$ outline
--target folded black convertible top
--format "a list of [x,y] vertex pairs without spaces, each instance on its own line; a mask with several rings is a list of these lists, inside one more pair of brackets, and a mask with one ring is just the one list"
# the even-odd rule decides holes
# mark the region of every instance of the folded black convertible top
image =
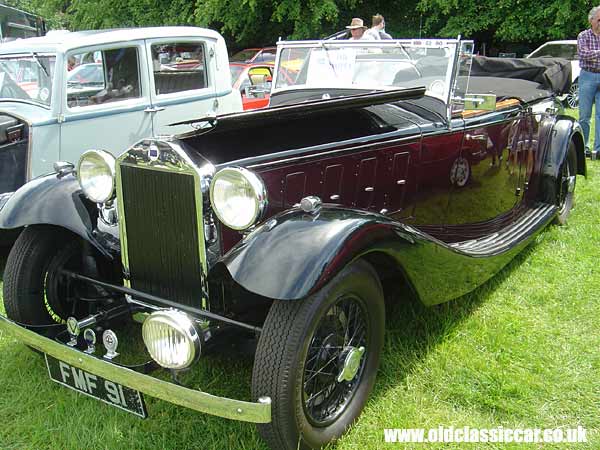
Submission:
[[475,56],[472,61],[471,77],[495,77],[509,79],[517,79],[531,81],[539,83],[541,88],[554,92],[556,94],[563,94],[568,92],[571,84],[571,64],[569,60],[560,58],[502,58]]

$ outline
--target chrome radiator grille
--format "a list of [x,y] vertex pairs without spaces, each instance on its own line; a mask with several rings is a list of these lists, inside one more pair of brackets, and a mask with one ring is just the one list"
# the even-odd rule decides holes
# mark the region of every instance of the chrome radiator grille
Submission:
[[189,174],[156,170],[148,168],[120,165],[121,210],[124,216],[121,230],[126,232],[122,240],[123,251],[127,253],[124,262],[129,271],[130,286],[135,289],[186,305],[198,307],[202,307],[203,291],[203,271],[200,252],[204,247],[200,240],[199,231],[199,215],[197,209],[195,179]]

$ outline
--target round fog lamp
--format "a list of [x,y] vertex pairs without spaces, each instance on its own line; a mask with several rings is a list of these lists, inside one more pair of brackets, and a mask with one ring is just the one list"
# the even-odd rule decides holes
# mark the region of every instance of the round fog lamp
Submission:
[[193,320],[185,313],[174,310],[155,311],[147,317],[142,326],[142,337],[150,356],[162,367],[170,369],[183,369],[190,366],[200,354],[201,349],[199,333]]
[[80,186],[86,196],[95,203],[103,203],[111,199],[114,193],[115,175],[115,159],[110,153],[100,150],[89,150],[83,154],[80,158],[77,169],[77,175]]

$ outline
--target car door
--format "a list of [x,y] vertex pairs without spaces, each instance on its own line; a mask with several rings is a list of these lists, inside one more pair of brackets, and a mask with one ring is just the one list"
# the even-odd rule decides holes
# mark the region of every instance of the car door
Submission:
[[266,65],[256,65],[248,68],[240,77],[239,89],[242,97],[243,109],[245,110],[258,109],[268,106],[269,102],[271,86],[273,75],[273,67]]
[[438,122],[424,127],[417,178],[418,186],[415,212],[410,223],[437,237],[442,238],[439,233],[447,222],[448,211],[456,162],[460,160],[461,148],[464,132],[464,127],[462,119],[453,119],[452,126]]
[[506,224],[500,219],[508,215],[519,199],[519,185],[526,148],[525,141],[530,142],[528,131],[528,122],[521,109],[514,109],[503,112],[487,113],[465,118],[465,131],[461,147],[460,158],[455,161],[451,170],[451,196],[447,219],[447,226],[450,240],[459,240],[475,238],[495,231]]
[[90,149],[102,149],[118,155],[138,140],[151,136],[152,130],[151,116],[145,111],[150,105],[147,76],[147,71],[142,69],[146,65],[143,41],[79,49],[68,53],[63,70],[63,79],[62,120],[60,126],[60,159],[76,162],[84,151]]
[[216,83],[212,76],[216,72],[213,66],[215,62],[214,54],[215,50],[214,43],[206,39],[194,37],[185,38],[153,39],[146,41],[146,49],[150,64],[151,113],[153,124],[154,135],[166,134],[170,135],[190,131],[190,125],[170,126],[171,124],[188,119],[199,118],[216,113],[218,109]]

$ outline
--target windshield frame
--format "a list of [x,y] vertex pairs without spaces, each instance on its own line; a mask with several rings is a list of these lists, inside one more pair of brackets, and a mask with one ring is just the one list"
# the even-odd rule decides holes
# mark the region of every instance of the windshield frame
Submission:
[[[410,55],[406,50],[412,48],[437,49],[449,49],[448,64],[444,80],[445,84],[443,95],[437,96],[450,107],[456,87],[456,80],[459,70],[458,64],[459,60],[458,56],[462,45],[467,44],[474,45],[472,40],[464,40],[460,39],[408,39],[386,40],[336,40],[304,41],[281,41],[277,43],[277,53],[271,94],[286,91],[307,89],[316,87],[304,85],[279,87],[278,79],[282,62],[282,53],[288,49],[322,49],[329,50],[339,48],[366,48],[370,47],[384,49],[388,48],[400,50]],[[394,86],[384,86],[391,90]],[[305,58],[304,63],[309,60]]]
[[[32,50],[33,51],[25,51],[17,53],[4,53],[0,54],[0,65],[4,62],[8,62],[12,60],[27,59],[37,66],[40,64],[39,71],[43,73],[42,66],[46,71],[50,72],[48,79],[49,83],[47,87],[49,94],[49,99],[48,103],[31,98],[27,99],[4,97],[5,98],[0,97],[0,102],[13,102],[31,104],[49,110],[50,111],[55,100],[55,87],[57,79],[57,74],[60,58],[58,52],[45,51],[41,52],[37,52]],[[39,60],[44,59],[49,59],[54,57],[54,67],[47,67]],[[38,89],[40,85],[38,81]]]

